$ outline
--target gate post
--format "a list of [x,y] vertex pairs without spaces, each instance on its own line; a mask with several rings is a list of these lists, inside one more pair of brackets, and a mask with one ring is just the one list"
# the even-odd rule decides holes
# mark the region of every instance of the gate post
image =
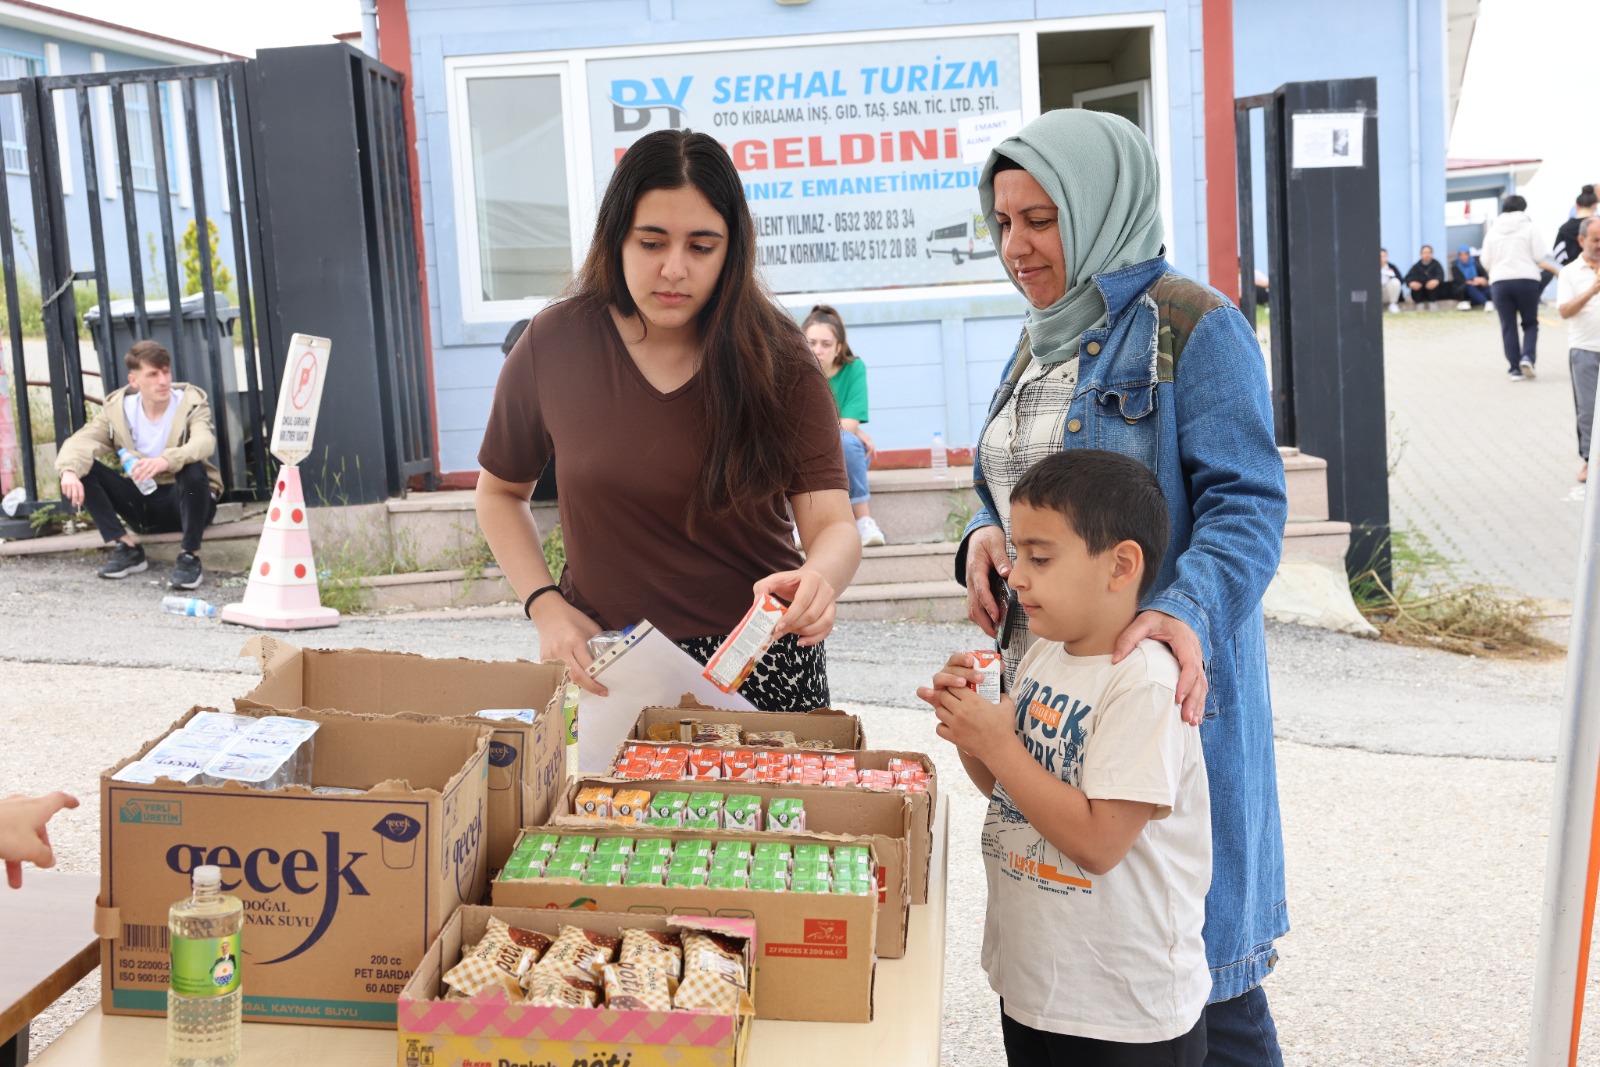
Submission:
[[[42,79],[28,77],[19,81],[33,201],[43,315],[52,392],[55,437],[58,445],[86,422],[73,270],[59,169],[60,157],[54,110]],[[19,396],[26,395],[19,381]]]

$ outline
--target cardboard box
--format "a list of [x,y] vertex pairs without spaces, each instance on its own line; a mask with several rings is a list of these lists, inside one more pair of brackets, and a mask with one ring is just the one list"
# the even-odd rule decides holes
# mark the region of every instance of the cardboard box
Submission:
[[[534,879],[493,884],[492,895],[495,906],[589,910],[640,915],[700,916],[754,919],[759,943],[755,967],[760,989],[756,1006],[757,1018],[831,1022],[871,1022],[876,955],[875,946],[878,903],[872,896],[779,893],[737,889],[595,886],[570,880]],[[747,841],[753,843],[772,839],[759,833],[671,830],[568,818],[550,826],[530,828],[525,833],[580,833],[588,835]],[[789,841],[867,845],[881,865],[871,839],[807,833],[787,836]]]
[[454,1002],[442,1000],[441,976],[461,958],[462,946],[480,940],[492,915],[514,926],[555,936],[560,925],[571,925],[615,935],[626,929],[677,930],[707,929],[746,939],[746,972],[754,986],[755,923],[743,918],[690,918],[468,906],[457,911],[424,957],[399,999],[398,1064],[461,1067],[483,1064],[627,1064],[631,1067],[734,1067],[744,1064],[750,1029],[749,1008],[733,1015],[673,1011],[667,1014],[599,1008],[561,1009],[509,1004],[501,994],[487,994],[472,1001]]
[[686,694],[678,707],[647,707],[642,710],[629,736],[633,740],[646,740],[649,727],[662,722],[676,723],[684,717],[710,722],[739,724],[743,729],[758,731],[785,730],[795,733],[797,740],[830,741],[835,749],[861,749],[867,747],[859,717],[831,709],[820,709],[804,713],[786,712],[730,711],[705,705]]
[[[854,756],[858,770],[888,768],[890,759],[898,758],[917,761],[923,768],[928,778],[926,793],[907,792],[894,794],[911,798],[912,815],[911,828],[907,836],[910,870],[911,904],[926,904],[928,899],[934,814],[937,806],[938,784],[936,767],[926,754],[908,751],[858,750],[838,751],[834,754]],[[754,783],[739,781],[715,780],[696,783],[685,778],[654,783],[669,786],[686,786],[696,784],[703,788],[724,792],[747,792],[741,787]],[[850,796],[881,795],[883,791],[847,786],[794,786],[806,790],[818,790]],[[613,766],[629,745],[666,747],[670,743],[628,740],[619,744]],[[645,786],[644,781],[628,779],[627,786]],[[775,748],[770,751],[799,752],[798,748]],[[561,807],[564,813],[573,811],[570,801]],[[802,717],[789,712],[785,717],[791,720]],[[836,717],[843,713],[829,713]]]
[[537,713],[531,725],[513,721],[494,721],[490,755],[488,825],[488,858],[492,868],[502,865],[523,826],[545,821],[562,793],[567,772],[562,699],[567,677],[564,664],[431,658],[411,654],[362,650],[303,650],[271,636],[249,640],[240,654],[256,657],[262,665],[262,681],[249,693],[233,702],[238,710],[261,708],[285,711],[307,708],[378,714],[408,712],[431,717],[465,718],[484,724],[474,713],[486,709],[531,708]]
[[[870,839],[879,864],[879,912],[875,949],[880,958],[902,958],[906,950],[911,894],[911,841],[916,813],[908,793],[738,781],[649,780],[637,781],[592,776],[576,779],[561,806],[562,814],[578,818],[575,801],[578,790],[586,786],[639,789],[654,795],[661,792],[742,794],[760,797],[763,814],[776,798],[799,799],[805,806],[807,832]],[[797,836],[782,831],[762,830],[752,840]],[[632,826],[633,836],[655,836],[656,827]],[[583,819],[583,824],[613,825],[602,820]],[[566,832],[576,832],[570,822]]]
[[243,963],[244,1013],[246,1020],[393,1028],[396,996],[455,907],[483,900],[489,869],[484,843],[491,729],[459,722],[314,711],[298,713],[321,724],[314,738],[313,783],[366,789],[361,795],[319,795],[302,786],[264,793],[230,782],[221,787],[187,786],[164,778],[148,786],[112,780],[126,759],[101,776],[102,861],[96,927],[101,936],[103,1009],[107,1014],[164,1015],[168,977],[168,908],[190,894],[192,869],[206,863],[222,866],[223,890],[244,902]]

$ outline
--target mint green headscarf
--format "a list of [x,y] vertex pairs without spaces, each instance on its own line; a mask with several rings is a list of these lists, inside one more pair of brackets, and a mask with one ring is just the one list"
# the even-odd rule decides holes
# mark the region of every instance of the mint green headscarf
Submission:
[[1163,229],[1159,211],[1159,172],[1150,143],[1136,125],[1117,116],[1083,109],[1060,109],[1042,115],[992,149],[979,181],[980,203],[996,248],[1004,261],[1003,239],[994,214],[993,172],[1001,155],[1021,165],[1045,190],[1059,210],[1059,226],[1068,281],[1064,295],[1048,308],[1029,308],[1025,324],[1033,358],[1046,365],[1073,358],[1083,332],[1104,324],[1106,313],[1103,297],[1091,277],[1157,257],[1163,245]]

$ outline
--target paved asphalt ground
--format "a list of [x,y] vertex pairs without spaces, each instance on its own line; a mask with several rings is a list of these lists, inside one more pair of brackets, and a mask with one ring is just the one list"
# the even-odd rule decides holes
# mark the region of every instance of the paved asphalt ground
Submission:
[[[1565,658],[1513,662],[1459,657],[1273,624],[1269,634],[1292,931],[1280,942],[1281,964],[1266,985],[1291,1065],[1490,1065],[1525,1063]],[[253,685],[254,665],[236,655],[250,631],[158,613],[161,588],[147,575],[116,585],[91,579],[92,559],[0,561],[0,708],[10,727],[0,758],[0,788],[7,792],[67,787],[85,802],[51,826],[64,871],[98,871],[97,775],[194,704],[223,705]],[[1463,574],[1557,601],[1571,598],[1582,499],[1567,500],[1571,484],[1570,398],[1558,328],[1547,330],[1540,379],[1514,387],[1504,380],[1492,316],[1442,313],[1388,321],[1388,397],[1394,436],[1406,442],[1391,482],[1397,525],[1424,531]],[[930,751],[952,803],[944,1062],[964,1066],[1000,1063],[996,1003],[976,962],[984,892],[976,840],[984,806],[912,692],[949,651],[979,644],[971,628],[944,625],[843,623],[829,643],[834,703],[863,715],[872,745]],[[487,610],[429,617],[364,618],[302,637],[318,647],[370,647],[496,659],[537,654],[531,627]],[[38,1048],[99,996],[92,977],[35,1024]],[[1584,1048],[1600,1049],[1600,981],[1591,980]],[[240,589],[208,584],[204,592],[219,602],[238,598]]]

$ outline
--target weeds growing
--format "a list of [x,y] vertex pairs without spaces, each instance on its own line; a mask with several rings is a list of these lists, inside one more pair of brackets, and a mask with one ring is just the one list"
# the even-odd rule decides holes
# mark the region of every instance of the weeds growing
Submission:
[[1381,639],[1401,644],[1437,648],[1460,654],[1526,657],[1559,652],[1561,646],[1538,635],[1534,629],[1541,614],[1535,601],[1482,583],[1464,583],[1455,578],[1450,562],[1420,533],[1395,530],[1388,539],[1391,561],[1391,580],[1385,583],[1376,566],[1377,555],[1351,582],[1351,593],[1358,610],[1377,628]]

